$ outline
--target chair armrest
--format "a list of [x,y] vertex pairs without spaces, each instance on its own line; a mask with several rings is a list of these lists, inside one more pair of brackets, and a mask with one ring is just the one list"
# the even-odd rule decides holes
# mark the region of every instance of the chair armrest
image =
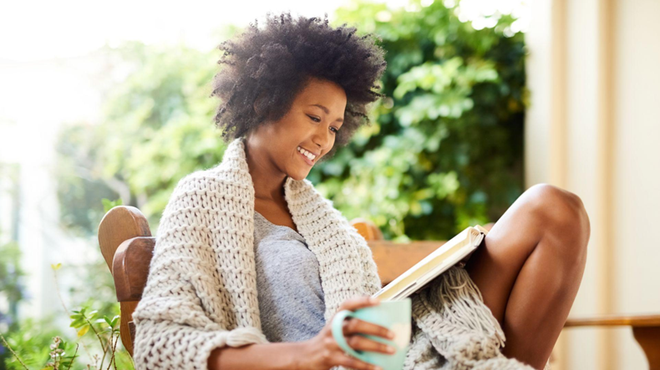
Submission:
[[576,327],[595,326],[630,326],[636,340],[644,352],[648,361],[650,370],[660,370],[660,315],[648,314],[650,315],[613,315],[584,318],[572,318],[566,321],[564,328]]
[[568,319],[564,327],[604,326],[621,326],[644,327],[653,327],[655,326],[660,327],[660,315],[647,314],[649,315],[628,315],[624,316],[620,315],[612,315],[592,317],[576,317]]
[[139,301],[145,288],[149,271],[150,262],[152,258],[155,241],[155,237],[136,237],[125,241],[121,244],[115,253],[113,261],[112,272],[115,284],[117,298],[118,302]]

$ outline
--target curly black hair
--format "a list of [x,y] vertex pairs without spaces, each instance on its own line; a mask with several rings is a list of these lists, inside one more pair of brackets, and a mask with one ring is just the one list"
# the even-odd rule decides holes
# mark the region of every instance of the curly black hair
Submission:
[[212,96],[218,96],[222,101],[216,112],[214,119],[226,142],[245,135],[268,120],[275,121],[282,118],[289,110],[297,94],[304,89],[310,77],[329,80],[336,83],[345,90],[347,103],[343,126],[336,136],[335,146],[326,157],[332,157],[337,147],[346,145],[357,129],[364,123],[369,123],[366,105],[385,96],[371,89],[381,89],[376,84],[388,64],[384,60],[385,51],[371,38],[382,39],[372,34],[356,37],[356,29],[345,24],[333,29],[328,23],[327,12],[323,20],[316,17],[309,18],[302,16],[294,18],[288,11],[276,16],[269,12],[266,16],[266,26],[264,30],[259,29],[257,20],[235,39],[225,41],[217,47],[224,52],[217,64],[226,64],[214,78]]

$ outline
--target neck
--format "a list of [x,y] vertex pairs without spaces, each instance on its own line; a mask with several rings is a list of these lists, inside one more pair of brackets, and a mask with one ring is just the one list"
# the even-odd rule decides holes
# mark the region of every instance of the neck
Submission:
[[286,174],[282,173],[267,157],[264,152],[259,150],[259,143],[255,143],[253,139],[249,138],[245,142],[245,149],[247,162],[255,191],[255,198],[261,200],[267,201],[282,202],[284,199],[284,184],[286,180]]

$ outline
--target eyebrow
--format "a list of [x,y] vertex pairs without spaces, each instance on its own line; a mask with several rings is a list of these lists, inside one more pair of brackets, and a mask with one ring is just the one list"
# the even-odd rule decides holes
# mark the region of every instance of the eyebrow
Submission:
[[[309,106],[315,106],[320,108],[327,114],[329,114],[329,109],[326,107],[320,104],[312,104]],[[339,118],[335,121],[339,122],[343,122],[344,120],[341,118]]]

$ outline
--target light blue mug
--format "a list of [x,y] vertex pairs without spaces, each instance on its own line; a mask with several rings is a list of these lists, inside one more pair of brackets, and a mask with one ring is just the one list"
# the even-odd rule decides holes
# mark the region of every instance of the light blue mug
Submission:
[[[407,298],[403,300],[382,302],[375,306],[358,309],[354,311],[344,310],[335,314],[332,323],[332,333],[338,344],[347,354],[366,362],[379,366],[384,370],[402,370],[411,338],[411,299]],[[396,336],[391,341],[382,337],[365,334],[359,334],[369,339],[389,345],[395,349],[395,353],[391,354],[369,351],[357,351],[349,346],[343,334],[343,320],[352,317],[385,327],[394,332]]]

